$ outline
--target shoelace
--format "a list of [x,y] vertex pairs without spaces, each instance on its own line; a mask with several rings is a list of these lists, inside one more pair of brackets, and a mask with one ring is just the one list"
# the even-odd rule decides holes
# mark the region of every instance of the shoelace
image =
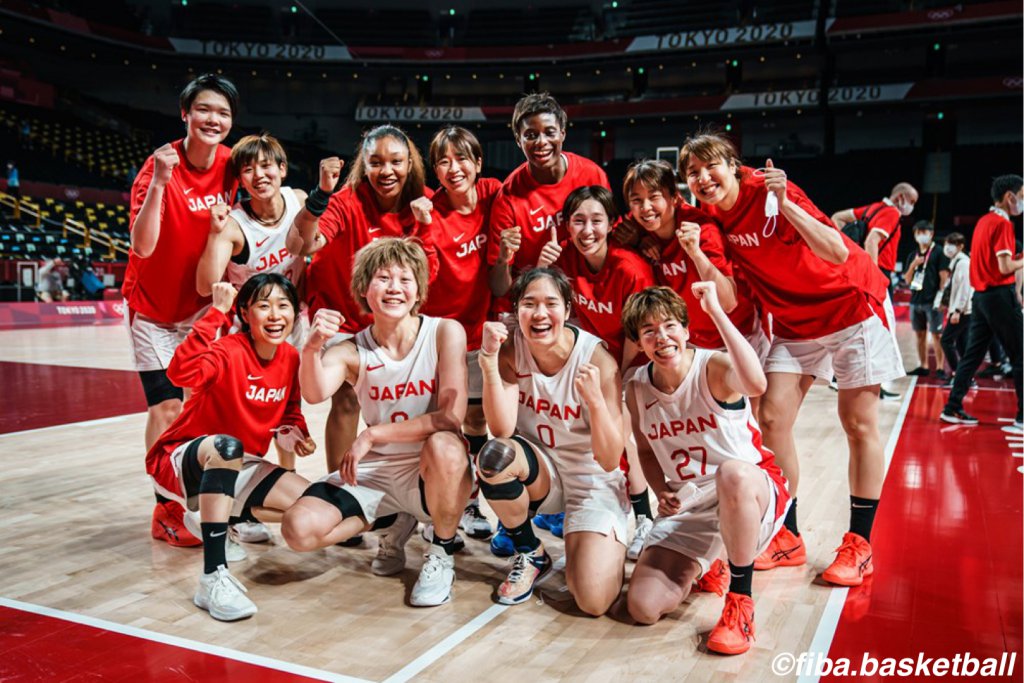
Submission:
[[424,554],[425,562],[421,571],[423,575],[430,577],[441,572],[443,564],[441,558],[430,553]]
[[856,544],[852,541],[844,541],[835,551],[837,554],[836,562],[843,561],[843,563],[852,566],[856,565]]
[[470,505],[464,510],[475,520],[487,519],[484,515],[483,515],[478,507],[474,505]]
[[509,583],[518,583],[523,577],[526,570],[527,564],[530,564],[530,556],[525,553],[517,553],[513,559],[513,567],[509,574],[508,579]]
[[218,570],[218,578],[211,591],[211,593],[219,589],[228,589],[232,586],[243,593],[248,593],[247,588],[236,578],[225,569],[221,570]]

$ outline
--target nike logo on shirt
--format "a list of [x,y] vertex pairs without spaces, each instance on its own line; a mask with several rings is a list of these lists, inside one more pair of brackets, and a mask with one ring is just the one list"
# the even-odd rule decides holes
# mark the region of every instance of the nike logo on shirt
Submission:
[[255,381],[263,378],[261,377],[263,376],[257,376],[247,375],[247,379],[250,381]]
[[189,194],[195,189],[193,188],[188,188],[183,191],[183,194],[187,196]]
[[369,234],[372,234],[381,230],[381,228],[380,227],[377,227],[373,228],[369,228],[368,231]]
[[464,237],[465,233],[462,233],[452,238],[454,242],[458,242]]
[[649,409],[659,401],[656,398],[655,400],[650,402],[650,403],[645,404],[645,409]]
[[537,207],[537,208],[529,210],[529,214],[532,216],[534,215],[543,209],[543,207]]
[[261,241],[257,241],[255,246],[258,248],[262,247],[262,246],[271,238],[267,237]]
[[384,366],[383,362],[382,364],[372,366],[368,365],[366,369],[367,369],[367,373],[368,372],[384,367]]

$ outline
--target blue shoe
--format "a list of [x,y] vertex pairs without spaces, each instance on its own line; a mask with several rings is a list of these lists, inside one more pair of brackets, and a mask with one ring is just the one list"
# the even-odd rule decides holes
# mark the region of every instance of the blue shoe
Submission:
[[538,514],[534,516],[533,523],[539,528],[547,530],[555,536],[559,538],[563,538],[564,516],[564,512],[555,514]]
[[499,522],[496,530],[490,541],[490,550],[492,554],[498,557],[510,557],[515,554],[515,550],[512,539],[504,526]]

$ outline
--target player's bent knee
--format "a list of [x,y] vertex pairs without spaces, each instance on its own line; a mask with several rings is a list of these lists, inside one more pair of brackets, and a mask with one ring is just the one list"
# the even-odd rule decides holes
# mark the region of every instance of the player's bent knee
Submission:
[[575,600],[580,610],[591,616],[598,617],[604,615],[611,607],[618,594],[598,589],[580,591],[578,595],[574,595]]
[[755,487],[760,473],[745,463],[739,461],[729,460],[721,464],[715,474],[716,487],[720,499],[748,496],[755,493]]
[[666,609],[667,603],[664,597],[649,591],[636,590],[631,587],[627,595],[627,609],[632,619],[637,622],[644,625],[651,625],[656,623],[669,611],[674,607]]
[[466,472],[469,463],[464,445],[460,438],[449,432],[434,433],[426,440],[421,455],[421,460],[426,470],[432,470],[452,476],[460,476]]
[[300,552],[307,552],[317,549],[319,537],[317,530],[319,516],[300,502],[285,511],[282,520],[281,533],[290,549]]
[[514,462],[516,455],[515,447],[512,441],[508,439],[491,439],[481,448],[477,457],[477,465],[481,480],[492,479],[499,476]]

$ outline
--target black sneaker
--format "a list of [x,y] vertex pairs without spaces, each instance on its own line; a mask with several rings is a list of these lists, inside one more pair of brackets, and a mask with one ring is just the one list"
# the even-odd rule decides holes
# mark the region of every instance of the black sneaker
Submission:
[[977,418],[968,414],[961,409],[951,409],[947,407],[943,411],[940,416],[940,420],[948,423],[968,425],[976,425],[980,422]]
[[890,392],[884,389],[885,388],[880,388],[879,396],[881,400],[886,401],[895,401],[900,399],[902,395],[899,393],[894,392]]
[[910,371],[907,371],[906,375],[910,376],[927,377],[930,373],[929,369],[922,366]]
[[938,370],[935,374],[935,378],[940,381],[944,381],[950,378],[943,370]]
[[976,373],[976,377],[986,379],[992,379],[997,374],[998,374],[1001,368],[997,365],[991,364],[984,369]]

